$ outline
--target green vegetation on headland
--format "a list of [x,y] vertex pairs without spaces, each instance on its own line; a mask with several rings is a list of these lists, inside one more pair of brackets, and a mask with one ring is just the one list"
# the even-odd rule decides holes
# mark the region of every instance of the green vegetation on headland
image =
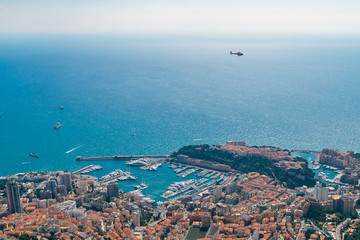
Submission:
[[171,157],[175,157],[180,154],[186,155],[192,158],[200,159],[228,165],[233,169],[237,170],[244,173],[255,172],[275,178],[288,187],[291,188],[299,187],[304,185],[313,187],[316,182],[314,178],[314,174],[312,170],[308,168],[308,164],[307,161],[301,158],[295,158],[294,161],[301,162],[302,169],[287,169],[274,165],[278,161],[274,161],[262,156],[238,156],[230,152],[222,150],[218,148],[212,148],[206,144],[204,145],[193,145],[185,146],[172,154]]

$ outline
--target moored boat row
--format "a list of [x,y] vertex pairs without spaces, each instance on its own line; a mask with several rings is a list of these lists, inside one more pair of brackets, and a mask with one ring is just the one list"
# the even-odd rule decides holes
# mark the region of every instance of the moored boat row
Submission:
[[84,174],[98,170],[100,170],[103,168],[99,165],[94,165],[92,164],[88,166],[74,172],[72,173],[75,174]]

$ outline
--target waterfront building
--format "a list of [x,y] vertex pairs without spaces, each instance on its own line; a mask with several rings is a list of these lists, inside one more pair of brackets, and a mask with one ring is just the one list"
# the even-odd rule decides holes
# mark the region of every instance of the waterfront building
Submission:
[[322,186],[322,183],[318,181],[315,186],[314,195],[314,197],[320,201],[328,201],[328,192],[329,192],[327,188]]
[[7,199],[8,209],[9,213],[21,213],[22,211],[22,209],[20,197],[20,190],[19,185],[18,183],[14,181],[11,181],[6,184]]
[[69,172],[65,172],[62,174],[60,174],[60,184],[66,186],[67,191],[71,191],[72,189],[72,182],[71,173]]
[[110,202],[112,198],[119,198],[119,187],[117,182],[109,184],[107,186],[107,200]]

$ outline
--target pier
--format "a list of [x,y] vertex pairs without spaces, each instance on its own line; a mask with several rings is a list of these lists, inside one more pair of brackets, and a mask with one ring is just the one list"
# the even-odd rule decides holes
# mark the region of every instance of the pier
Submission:
[[114,160],[130,160],[144,158],[167,158],[170,156],[168,155],[117,155],[113,156],[106,156],[90,157],[86,157],[78,156],[76,159],[76,161],[95,161]]
[[92,165],[92,164],[88,166],[74,172],[72,173],[75,174],[84,174],[98,170],[100,170],[103,168],[99,165]]

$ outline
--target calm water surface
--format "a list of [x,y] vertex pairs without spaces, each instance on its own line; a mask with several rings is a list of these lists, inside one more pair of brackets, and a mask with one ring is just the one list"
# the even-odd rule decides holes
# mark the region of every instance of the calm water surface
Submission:
[[[292,39],[271,41],[244,39],[218,40],[207,38],[201,40],[194,38],[168,38],[162,39],[138,37],[48,36],[3,36],[0,41],[0,175],[42,170],[76,170],[90,163],[75,161],[76,156],[91,156],[125,154],[169,154],[184,145],[205,143],[214,144],[223,143],[227,140],[244,140],[250,145],[270,145],[290,148],[320,150],[325,147],[359,151],[360,133],[360,82],[360,50],[358,42],[352,39],[338,40],[326,38],[315,41],[310,39],[296,40]],[[150,183],[149,192],[156,193],[158,183],[167,186],[170,181],[180,180],[167,167],[159,168],[159,178],[151,172],[134,170],[134,175]],[[119,168],[126,170],[123,162],[109,161],[100,164],[105,168],[96,174],[100,176]],[[246,54],[241,57],[229,56],[229,50],[241,50]],[[58,120],[63,126],[57,130],[51,129]],[[39,154],[39,159],[29,158],[30,151]],[[132,189],[133,183],[127,183],[121,188]],[[63,111],[57,109],[58,104],[65,106]],[[80,145],[78,149],[66,154],[67,151]]]

